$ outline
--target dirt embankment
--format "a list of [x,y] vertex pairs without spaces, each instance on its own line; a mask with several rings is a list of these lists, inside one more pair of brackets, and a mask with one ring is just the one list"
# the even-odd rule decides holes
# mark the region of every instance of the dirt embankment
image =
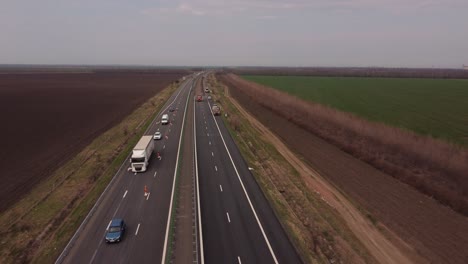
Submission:
[[[376,226],[370,221],[350,202],[343,195],[324,179],[315,171],[302,161],[275,135],[249,113],[234,99],[228,96],[232,102],[242,114],[249,122],[253,126],[270,142],[271,142],[282,156],[298,171],[309,191],[317,194],[327,204],[337,211],[343,218],[350,229],[360,240],[374,258],[380,263],[412,263],[411,258],[419,260],[420,259],[410,246],[406,245],[404,249],[399,248],[382,234]],[[355,260],[349,263],[359,262],[359,258],[356,257]],[[228,95],[228,90],[224,93]]]
[[294,151],[303,156],[310,165],[322,175],[344,192],[351,200],[361,205],[368,213],[367,217],[385,232],[393,232],[401,238],[415,250],[413,251],[404,245],[404,243],[395,238],[395,243],[400,243],[402,249],[407,251],[411,254],[416,254],[434,263],[465,263],[468,259],[468,239],[464,236],[468,231],[468,219],[404,184],[346,153],[321,139],[303,127],[295,125],[291,120],[280,115],[273,109],[263,106],[262,102],[265,98],[257,95],[252,97],[252,85],[231,77],[221,76],[221,80],[231,88],[231,94],[249,111],[277,135]]
[[93,140],[97,136],[116,124],[143,102],[183,75],[184,71],[175,71],[160,73],[123,72],[115,73],[25,74],[0,74],[0,122],[3,126],[0,130],[0,144],[2,148],[0,155],[0,179],[2,183],[0,187],[0,212],[4,211],[28,192],[38,183]]

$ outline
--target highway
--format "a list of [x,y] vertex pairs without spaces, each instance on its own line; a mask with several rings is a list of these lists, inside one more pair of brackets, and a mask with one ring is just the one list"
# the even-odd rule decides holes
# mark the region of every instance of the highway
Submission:
[[[198,77],[193,77],[184,82],[171,97],[149,127],[144,135],[153,135],[157,130],[163,134],[163,139],[155,141],[155,153],[159,151],[163,159],[159,160],[153,153],[147,172],[135,174],[127,170],[130,163],[126,160],[55,263],[167,263],[172,260],[167,258],[169,218],[172,202],[173,190],[179,188],[175,185],[175,176],[181,141],[194,144],[192,151],[180,151],[186,161],[194,161],[193,174],[187,166],[183,177],[195,177],[196,186],[194,196],[197,202],[195,208],[197,224],[194,233],[189,233],[182,238],[175,238],[175,248],[196,257],[196,263],[302,263],[258,185],[220,117],[214,117],[211,112],[211,102],[205,98],[202,102],[194,102],[195,94],[193,90]],[[123,218],[127,225],[125,237],[120,243],[109,245],[104,242],[104,236],[112,218]],[[170,125],[162,125],[159,121],[163,113],[170,114]],[[190,243],[179,243],[183,239],[192,239],[196,239],[196,254]],[[183,141],[181,135],[182,125],[188,128],[184,134],[194,140]],[[146,185],[149,192],[148,197],[143,194]],[[169,112],[168,108],[174,108],[175,112]]]
[[[184,113],[193,81],[189,79],[179,87],[171,97],[145,133],[147,135],[153,135],[157,130],[161,131],[164,138],[155,142],[155,151],[151,158],[148,170],[143,173],[135,174],[127,170],[129,166],[128,159],[122,166],[100,198],[93,209],[74,236],[58,259],[56,263],[161,263],[165,242],[169,208],[170,203],[180,135]],[[112,218],[123,218],[127,225],[126,233],[122,242],[110,245],[104,242],[105,232]],[[168,113],[170,117],[170,125],[161,125],[159,121],[163,113]],[[145,197],[143,192],[146,185],[150,194]],[[159,150],[162,159],[158,160],[156,154]],[[167,112],[168,107],[175,108],[174,112]]]
[[234,141],[231,137],[220,116],[214,117],[211,111],[211,102],[204,97],[204,101],[195,104],[196,141],[198,174],[200,189],[200,204],[203,235],[204,261],[210,263],[302,263],[269,204],[248,168]]

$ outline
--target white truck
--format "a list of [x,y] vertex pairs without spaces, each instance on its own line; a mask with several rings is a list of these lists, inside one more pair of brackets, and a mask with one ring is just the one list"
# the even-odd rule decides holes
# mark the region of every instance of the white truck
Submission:
[[168,124],[169,120],[169,118],[168,114],[163,114],[162,119],[161,117],[161,122],[164,126],[164,124]]
[[131,160],[131,164],[132,172],[142,172],[146,171],[149,164],[149,160],[154,149],[154,143],[153,139],[151,135],[147,135],[149,136],[144,136],[142,137],[134,148],[132,153]]

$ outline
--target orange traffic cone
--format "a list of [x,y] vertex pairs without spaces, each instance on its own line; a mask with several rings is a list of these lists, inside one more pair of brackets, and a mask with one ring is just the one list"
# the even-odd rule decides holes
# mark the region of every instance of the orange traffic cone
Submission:
[[148,194],[148,189],[146,185],[144,187],[144,196],[147,196]]

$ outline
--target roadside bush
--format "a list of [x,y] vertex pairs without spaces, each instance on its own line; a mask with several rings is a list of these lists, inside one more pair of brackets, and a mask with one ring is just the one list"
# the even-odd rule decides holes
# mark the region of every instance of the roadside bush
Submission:
[[358,117],[349,113],[342,112],[325,106],[308,102],[282,92],[257,84],[249,82],[232,74],[221,74],[219,79],[227,85],[247,95],[259,104],[334,145],[363,161],[426,194],[468,217],[468,153],[466,149],[429,137],[419,135],[409,131],[379,123],[374,123]]

